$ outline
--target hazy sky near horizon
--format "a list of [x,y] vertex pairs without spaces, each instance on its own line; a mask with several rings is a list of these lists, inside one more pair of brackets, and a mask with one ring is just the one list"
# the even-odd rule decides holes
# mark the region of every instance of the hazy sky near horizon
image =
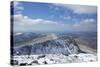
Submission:
[[[96,6],[80,5],[76,5],[64,4],[48,3],[31,2],[15,1],[14,0],[14,4],[11,4],[11,10],[12,10],[15,12],[10,16],[12,16],[14,20],[13,25],[14,23],[14,30],[15,32],[20,31],[26,31],[24,32],[31,31],[49,31],[47,32],[51,31],[52,32],[57,31],[61,32],[62,31],[80,31],[84,32],[89,31],[94,31],[92,32],[96,31],[97,25],[97,8]],[[13,9],[14,7],[14,10]]]

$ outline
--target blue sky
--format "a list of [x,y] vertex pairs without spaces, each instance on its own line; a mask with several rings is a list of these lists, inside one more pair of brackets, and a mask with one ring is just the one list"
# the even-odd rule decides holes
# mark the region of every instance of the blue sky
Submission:
[[14,21],[14,31],[34,31],[32,32],[37,31],[61,31],[59,32],[64,31],[68,32],[71,31],[94,31],[92,32],[96,31],[97,23],[97,7],[95,6],[78,5],[74,5],[62,4],[48,3],[44,3],[30,2],[15,1],[13,7],[14,5],[14,15],[13,13]]

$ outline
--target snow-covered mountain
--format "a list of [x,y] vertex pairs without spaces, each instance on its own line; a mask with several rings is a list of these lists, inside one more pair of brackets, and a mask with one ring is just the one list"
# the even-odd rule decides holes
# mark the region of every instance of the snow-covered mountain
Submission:
[[[22,41],[18,40],[20,41],[14,43],[18,45],[16,46],[14,46],[13,50],[13,54],[11,60],[11,64],[14,65],[31,65],[38,64],[36,65],[41,64],[50,64],[61,63],[65,63],[80,62],[97,61],[97,57],[96,54],[91,54],[87,52],[81,50],[81,49],[75,40],[72,36],[59,36],[53,33],[44,35],[42,36],[40,35],[34,38],[34,36],[37,34],[32,33],[28,33],[23,35],[21,34],[22,35],[18,35],[15,37],[19,36],[18,37],[19,40],[21,37]],[[27,39],[28,37],[28,41]]]
[[30,41],[29,43],[27,42],[28,43],[23,43],[24,46],[19,47],[14,49],[15,55],[27,55],[42,54],[60,54],[58,53],[63,54],[67,54],[65,55],[72,54],[76,54],[82,52],[79,47],[78,45],[73,38],[63,39],[59,38],[54,34],[50,34],[45,37],[39,38],[37,40],[36,39],[34,43],[34,40]]

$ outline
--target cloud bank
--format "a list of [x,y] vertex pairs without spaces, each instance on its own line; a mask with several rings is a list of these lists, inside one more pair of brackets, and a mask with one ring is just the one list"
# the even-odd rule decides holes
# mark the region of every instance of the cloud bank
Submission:
[[81,5],[73,5],[61,4],[51,4],[58,7],[55,8],[59,7],[63,7],[63,8],[72,10],[74,13],[79,14],[88,14],[97,13],[97,7],[95,6],[89,6],[83,5],[85,6]]
[[96,26],[96,21],[95,20],[91,18],[92,19],[86,19],[82,20],[79,22],[71,24],[66,24],[68,23],[65,24],[53,21],[49,20],[42,19],[40,18],[34,19],[27,16],[25,16],[21,14],[18,14],[14,15],[14,30],[17,31],[67,31],[65,32],[70,31],[91,31],[96,30],[97,24]]

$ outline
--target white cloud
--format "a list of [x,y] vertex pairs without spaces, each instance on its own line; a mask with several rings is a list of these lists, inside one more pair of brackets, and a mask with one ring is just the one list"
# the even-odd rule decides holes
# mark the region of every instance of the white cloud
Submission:
[[42,31],[43,30],[50,31],[48,30],[53,31],[93,31],[94,30],[95,31],[97,26],[96,23],[97,25],[96,20],[92,19],[86,19],[81,21],[77,23],[71,24],[65,24],[53,21],[43,19],[37,18],[39,19],[33,19],[27,16],[25,16],[21,14],[16,14],[18,15],[14,15],[14,29],[17,30],[22,30],[20,29],[28,31],[26,30],[41,30]]
[[13,4],[15,12],[17,13],[21,13],[22,10],[24,10],[24,6],[23,8],[22,5],[20,2],[16,1],[14,1],[14,6]]
[[93,6],[88,6],[76,5],[78,6],[74,5],[73,6],[71,5],[67,5],[66,7],[72,10],[73,10],[74,13],[81,14],[83,13],[86,14],[96,13],[97,12],[97,8]]
[[50,4],[51,5],[48,5],[50,9],[52,9],[56,11],[60,10],[60,8],[56,6],[55,8],[54,5]]
[[51,4],[53,5],[62,7],[66,9],[66,8],[72,10],[74,13],[79,14],[88,14],[97,13],[97,7],[96,6],[92,6],[80,5],[72,5],[60,4]]
[[39,19],[33,19],[27,16],[25,16],[21,14],[16,14],[18,15],[14,15],[14,30],[17,31],[15,30],[20,31],[18,30],[24,31],[22,30],[26,31],[30,31],[34,30],[39,31],[37,30],[42,31],[59,31],[70,30],[70,25],[65,24],[67,25],[63,24],[61,24],[61,23],[49,20],[42,19],[38,18]]
[[61,19],[68,20],[73,20],[73,18],[71,16],[67,15],[61,15],[59,16]]
[[92,19],[86,19],[84,20],[83,20],[77,23],[73,24],[73,27],[77,30],[89,31],[93,31],[94,30],[95,32],[97,25],[96,20]]
[[14,7],[18,6],[19,4],[19,2],[17,1],[12,2],[14,3]]
[[56,22],[43,19],[38,19],[40,18],[36,19],[34,19],[27,17],[29,16],[24,16],[21,14],[16,14],[18,15],[14,15],[14,23],[26,25],[30,25],[39,24],[59,24]]
[[66,20],[67,19],[71,19],[71,16],[65,16],[62,18]]
[[85,26],[92,25],[96,24],[96,21],[93,19],[87,19],[80,21],[80,23],[77,23],[73,24],[77,27],[78,26]]

